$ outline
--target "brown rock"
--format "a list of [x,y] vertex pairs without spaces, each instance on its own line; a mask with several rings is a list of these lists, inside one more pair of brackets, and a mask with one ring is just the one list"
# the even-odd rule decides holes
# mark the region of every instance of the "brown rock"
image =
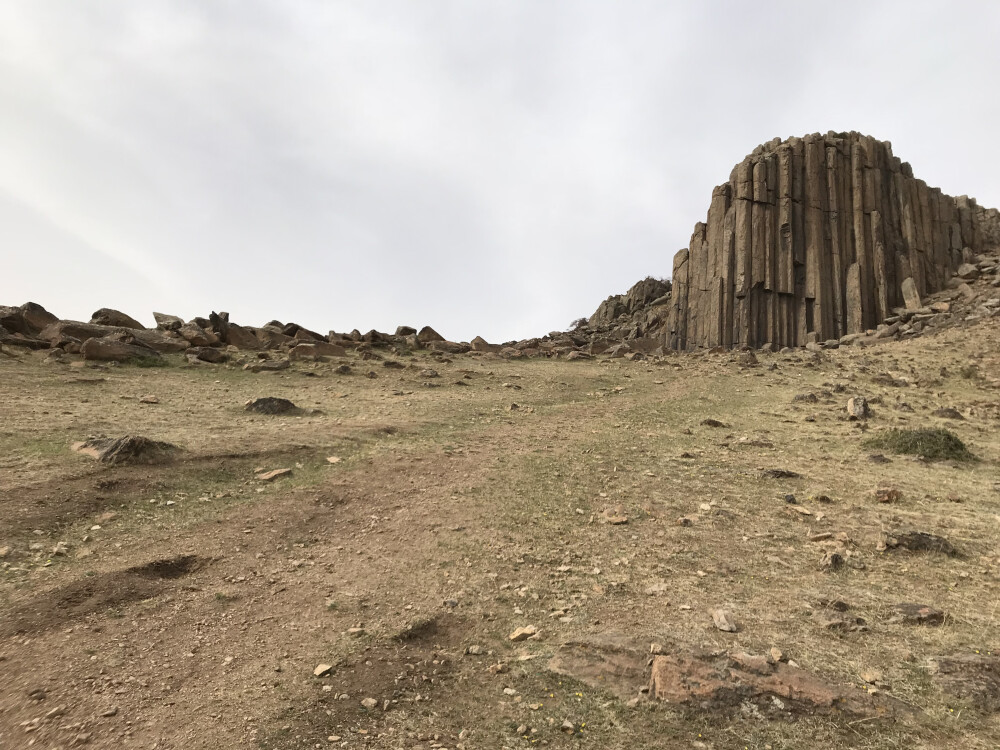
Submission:
[[922,307],[922,302],[914,280],[911,276],[902,281],[901,287],[901,291],[906,309],[915,311]]
[[159,329],[169,331],[178,331],[184,324],[184,320],[176,316],[155,312],[152,313]]
[[719,630],[725,632],[737,632],[738,628],[730,613],[726,610],[722,609],[716,609],[711,612],[714,626]]
[[936,657],[929,661],[934,680],[947,692],[959,698],[967,700],[979,710],[991,713],[1000,712],[1000,657],[979,653],[968,653],[956,655]]
[[109,336],[97,338],[90,338],[83,342],[81,349],[81,354],[85,360],[126,362],[131,360],[155,358],[160,358],[159,353],[144,345],[137,343],[130,343]]
[[269,482],[281,477],[290,476],[294,471],[290,468],[282,468],[256,474],[255,477],[257,480]]
[[432,342],[441,342],[445,341],[444,337],[437,333],[434,329],[429,326],[424,326],[417,334],[417,338],[420,343],[425,344]]
[[116,310],[108,308],[102,308],[93,313],[90,322],[92,324],[142,330],[146,328],[140,323],[126,314]]

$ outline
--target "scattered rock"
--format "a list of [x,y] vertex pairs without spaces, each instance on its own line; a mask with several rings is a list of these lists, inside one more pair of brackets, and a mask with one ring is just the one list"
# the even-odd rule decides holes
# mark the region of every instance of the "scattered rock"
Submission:
[[725,632],[737,632],[738,628],[730,613],[726,610],[722,609],[716,609],[711,611],[711,615],[713,620],[714,626],[719,630]]
[[313,671],[313,675],[317,677],[324,677],[329,676],[332,672],[334,666],[324,663],[320,663],[315,667]]
[[862,396],[856,396],[849,399],[847,403],[847,412],[849,419],[854,420],[868,419],[871,415],[871,411],[866,398]]
[[116,310],[108,308],[102,308],[93,313],[90,322],[92,324],[124,328],[144,330],[146,328],[140,323],[126,314]]
[[270,415],[288,414],[292,414],[300,412],[299,408],[291,401],[287,399],[276,397],[264,397],[246,402],[245,410],[251,412]]
[[153,316],[158,328],[167,331],[178,331],[184,324],[184,320],[176,316],[153,312]]
[[293,472],[292,468],[282,468],[256,474],[255,477],[257,480],[269,482],[281,477],[290,476]]
[[527,625],[529,626],[520,627],[514,630],[509,636],[509,641],[516,642],[522,641],[537,635],[539,631],[533,625]]
[[365,709],[370,711],[375,709],[378,705],[378,701],[373,698],[369,697],[362,700],[361,704]]
[[724,423],[718,420],[712,418],[708,418],[701,421],[700,425],[715,428],[724,428],[728,426]]
[[765,479],[794,479],[801,478],[802,475],[796,472],[779,468],[774,468],[770,469],[760,469],[757,474],[758,478]]
[[157,396],[151,394],[145,395],[139,398],[139,403],[144,404],[158,404],[159,400]]
[[827,551],[824,555],[821,561],[821,568],[828,570],[838,570],[844,565],[845,561],[843,555],[836,551]]

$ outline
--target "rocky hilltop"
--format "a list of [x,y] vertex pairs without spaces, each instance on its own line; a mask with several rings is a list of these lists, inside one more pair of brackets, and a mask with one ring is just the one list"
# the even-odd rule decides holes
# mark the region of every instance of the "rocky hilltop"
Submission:
[[733,169],[728,182],[715,188],[706,221],[696,224],[689,246],[674,257],[670,310],[665,332],[667,347],[680,350],[719,346],[796,346],[870,331],[900,308],[919,309],[922,296],[944,289],[961,266],[1000,246],[1000,211],[982,208],[968,196],[952,197],[914,177],[910,165],[892,154],[891,144],[857,133],[829,133],[769,142],[758,147]]

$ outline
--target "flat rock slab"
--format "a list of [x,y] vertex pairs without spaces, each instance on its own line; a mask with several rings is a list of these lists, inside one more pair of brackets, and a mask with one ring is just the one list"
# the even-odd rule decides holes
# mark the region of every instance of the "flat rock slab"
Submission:
[[72,450],[94,458],[104,463],[113,464],[143,464],[160,463],[171,460],[180,449],[176,446],[167,442],[157,441],[138,435],[127,435],[117,438],[95,437],[72,445]]
[[822,679],[803,669],[746,654],[704,655],[692,651],[653,657],[649,687],[650,698],[672,704],[693,705],[703,709],[735,708],[748,701],[754,703],[764,715],[786,715],[789,711],[804,710],[810,713],[844,713],[864,717],[889,716],[901,710],[902,704],[887,697],[869,694],[853,688],[840,686]]
[[783,656],[777,648],[768,656],[734,652],[709,654],[681,647],[665,649],[662,645],[610,633],[590,639],[564,643],[547,664],[549,670],[610,693],[624,700],[634,699],[645,691],[651,699],[671,704],[689,706],[704,711],[735,711],[748,702],[755,704],[762,715],[768,717],[787,717],[791,712],[834,714],[842,713],[862,717],[887,717],[912,711],[904,704],[884,694],[872,695],[857,689],[829,682],[805,670],[780,661]]
[[263,397],[247,402],[245,410],[249,412],[271,415],[288,414],[297,414],[301,411],[293,402],[287,399],[274,397]]
[[635,698],[648,681],[649,644],[617,634],[609,634],[589,640],[565,642],[548,662],[548,669],[556,674],[568,676],[592,687],[606,691],[624,700]]

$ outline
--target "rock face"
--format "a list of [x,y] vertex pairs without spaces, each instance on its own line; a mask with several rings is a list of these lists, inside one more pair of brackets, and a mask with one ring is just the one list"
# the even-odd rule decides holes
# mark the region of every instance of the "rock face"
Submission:
[[827,133],[764,143],[735,167],[728,182],[715,188],[706,221],[696,225],[689,247],[675,255],[667,343],[673,349],[750,345],[797,346],[873,329],[897,307],[944,288],[956,270],[979,254],[993,249],[1000,240],[1000,211],[980,207],[969,197],[953,198],[913,177],[911,166],[892,155],[891,144],[856,133]]

